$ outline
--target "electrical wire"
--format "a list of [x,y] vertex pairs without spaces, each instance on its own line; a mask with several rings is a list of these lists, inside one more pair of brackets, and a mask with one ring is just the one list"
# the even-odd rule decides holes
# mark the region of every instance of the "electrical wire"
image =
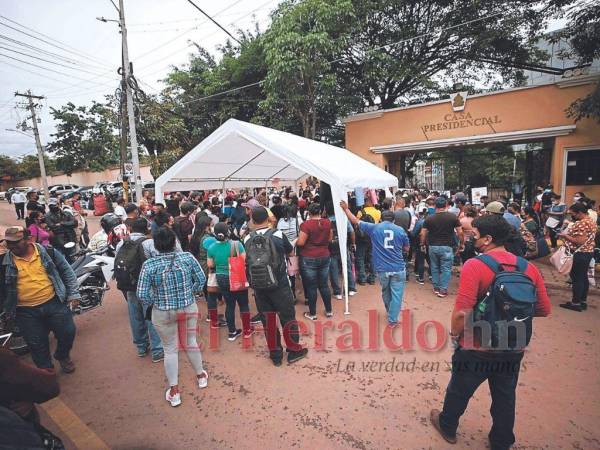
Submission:
[[[10,22],[20,27],[44,37],[56,43],[60,44],[60,46],[52,43],[40,38],[7,25],[0,22],[0,25],[10,28],[18,32],[29,36],[37,40],[44,42],[49,45],[59,48],[64,51],[83,57],[91,61],[95,61],[101,63],[102,65],[106,65],[106,62],[102,61],[102,60],[87,54],[79,50],[74,47],[53,38],[52,37],[33,29],[22,24],[3,15],[0,15],[0,18]],[[67,48],[60,47],[62,46]]]
[[15,53],[31,58],[62,67],[64,67],[70,70],[75,70],[94,75],[98,75],[99,73],[86,70],[81,68],[69,66],[58,62],[46,59],[33,55],[9,48],[5,46],[0,45],[0,49],[6,50]]
[[59,71],[54,70],[44,66],[42,66],[26,61],[1,53],[0,52],[0,56],[2,56],[22,63],[35,67],[39,68],[55,73],[79,80],[88,81],[88,80],[83,78],[77,77],[71,74]]
[[241,45],[241,42],[235,37],[225,28],[212,17],[208,14],[191,0],[187,0],[187,1],[218,27],[224,32],[233,40],[239,44]]

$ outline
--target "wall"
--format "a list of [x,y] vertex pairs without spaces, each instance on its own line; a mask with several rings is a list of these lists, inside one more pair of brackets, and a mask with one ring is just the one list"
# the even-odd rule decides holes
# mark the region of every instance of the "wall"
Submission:
[[[120,171],[117,167],[116,169],[108,169],[101,172],[91,172],[83,171],[74,173],[70,176],[64,175],[48,176],[47,181],[48,185],[63,184],[75,184],[79,186],[93,186],[96,182],[103,181],[120,181]],[[42,181],[41,177],[37,177],[29,179],[21,180],[14,182],[10,182],[2,186],[3,189],[7,189],[12,186],[27,186],[42,189]],[[151,181],[154,179],[150,172],[150,166],[140,166],[141,177],[143,181]]]
[[[345,119],[346,133],[346,148],[383,168],[390,160],[399,158],[399,152],[377,154],[372,151],[371,147],[412,143],[425,143],[432,140],[456,138],[533,129],[541,129],[576,124],[576,129],[572,134],[555,138],[550,179],[556,191],[562,191],[564,150],[570,148],[596,146],[600,149],[600,127],[596,121],[585,119],[576,123],[565,115],[565,111],[574,100],[585,96],[594,89],[598,77],[589,77],[544,85],[512,89],[492,93],[467,96],[464,112],[453,113],[450,100],[439,101],[406,107],[355,115]],[[455,123],[468,114],[471,121],[479,119],[475,125],[453,128],[447,124]],[[584,191],[597,192],[596,188],[588,187]],[[457,121],[452,118],[453,114],[457,115]],[[453,151],[450,146],[446,151]]]

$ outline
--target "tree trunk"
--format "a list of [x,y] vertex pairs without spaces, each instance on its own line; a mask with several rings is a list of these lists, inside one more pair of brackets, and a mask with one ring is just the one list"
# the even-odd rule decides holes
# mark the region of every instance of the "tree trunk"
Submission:
[[399,170],[399,187],[402,188],[406,188],[406,155],[402,154],[400,157],[399,164],[400,165]]

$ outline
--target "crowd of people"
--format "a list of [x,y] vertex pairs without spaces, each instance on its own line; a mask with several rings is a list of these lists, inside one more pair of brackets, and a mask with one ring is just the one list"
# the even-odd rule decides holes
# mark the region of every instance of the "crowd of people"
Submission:
[[[488,380],[492,394],[493,428],[489,435],[492,448],[509,448],[514,441],[515,388],[523,350],[495,354],[483,351],[481,339],[465,343],[465,311],[475,310],[499,273],[507,268],[526,275],[535,290],[530,317],[549,315],[550,305],[540,273],[528,260],[544,255],[547,235],[553,248],[561,241],[573,255],[571,274],[572,300],[559,306],[574,311],[585,312],[598,229],[597,215],[593,202],[579,192],[567,208],[550,188],[543,190],[530,208],[502,197],[492,201],[484,196],[477,206],[462,192],[443,193],[413,190],[395,192],[358,189],[338,205],[347,217],[346,248],[340,248],[334,205],[327,185],[322,183],[299,190],[211,191],[173,192],[161,203],[147,190],[136,205],[119,198],[115,209],[102,217],[100,230],[87,239],[86,213],[77,199],[48,198],[48,212],[32,192],[27,201],[26,227],[9,227],[4,234],[6,249],[0,280],[4,312],[16,319],[38,368],[53,370],[48,337],[51,330],[57,338],[55,357],[66,374],[76,370],[70,354],[76,330],[67,305],[78,300],[75,276],[63,254],[69,241],[93,250],[108,246],[114,249],[116,284],[127,302],[132,338],[139,358],[151,353],[153,363],[163,361],[168,385],[165,398],[173,407],[181,404],[178,374],[178,351],[183,348],[195,372],[198,389],[207,388],[209,379],[195,333],[201,315],[197,301],[202,296],[206,302],[206,319],[212,329],[227,328],[228,341],[252,339],[256,325],[262,324],[273,365],[281,366],[286,353],[289,365],[305,357],[309,351],[301,345],[295,304],[307,306],[303,317],[311,321],[334,316],[332,300],[355,295],[361,287],[379,281],[388,327],[398,326],[406,284],[412,276],[419,285],[431,284],[432,292],[441,300],[449,295],[451,275],[462,266],[452,321],[452,337],[456,345],[452,366],[470,366],[486,360],[511,363],[510,372],[453,370],[442,411],[431,411],[432,424],[448,442],[456,442],[456,428],[470,398],[481,382]],[[250,293],[253,297],[258,314],[250,314]],[[186,330],[181,347],[179,327]],[[217,311],[222,303],[226,306],[222,315]],[[242,325],[238,328],[236,308]]]

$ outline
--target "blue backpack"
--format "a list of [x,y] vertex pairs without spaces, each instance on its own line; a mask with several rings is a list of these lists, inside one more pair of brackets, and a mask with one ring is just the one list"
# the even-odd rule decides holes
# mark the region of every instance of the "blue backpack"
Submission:
[[[529,343],[532,333],[532,321],[537,301],[536,288],[532,280],[525,273],[529,262],[519,256],[514,270],[507,270],[490,255],[481,255],[476,257],[494,272],[495,276],[484,297],[477,302],[473,313],[475,337],[479,337],[482,348],[499,351],[519,351],[524,349]],[[483,327],[481,322],[487,322],[490,327]]]

